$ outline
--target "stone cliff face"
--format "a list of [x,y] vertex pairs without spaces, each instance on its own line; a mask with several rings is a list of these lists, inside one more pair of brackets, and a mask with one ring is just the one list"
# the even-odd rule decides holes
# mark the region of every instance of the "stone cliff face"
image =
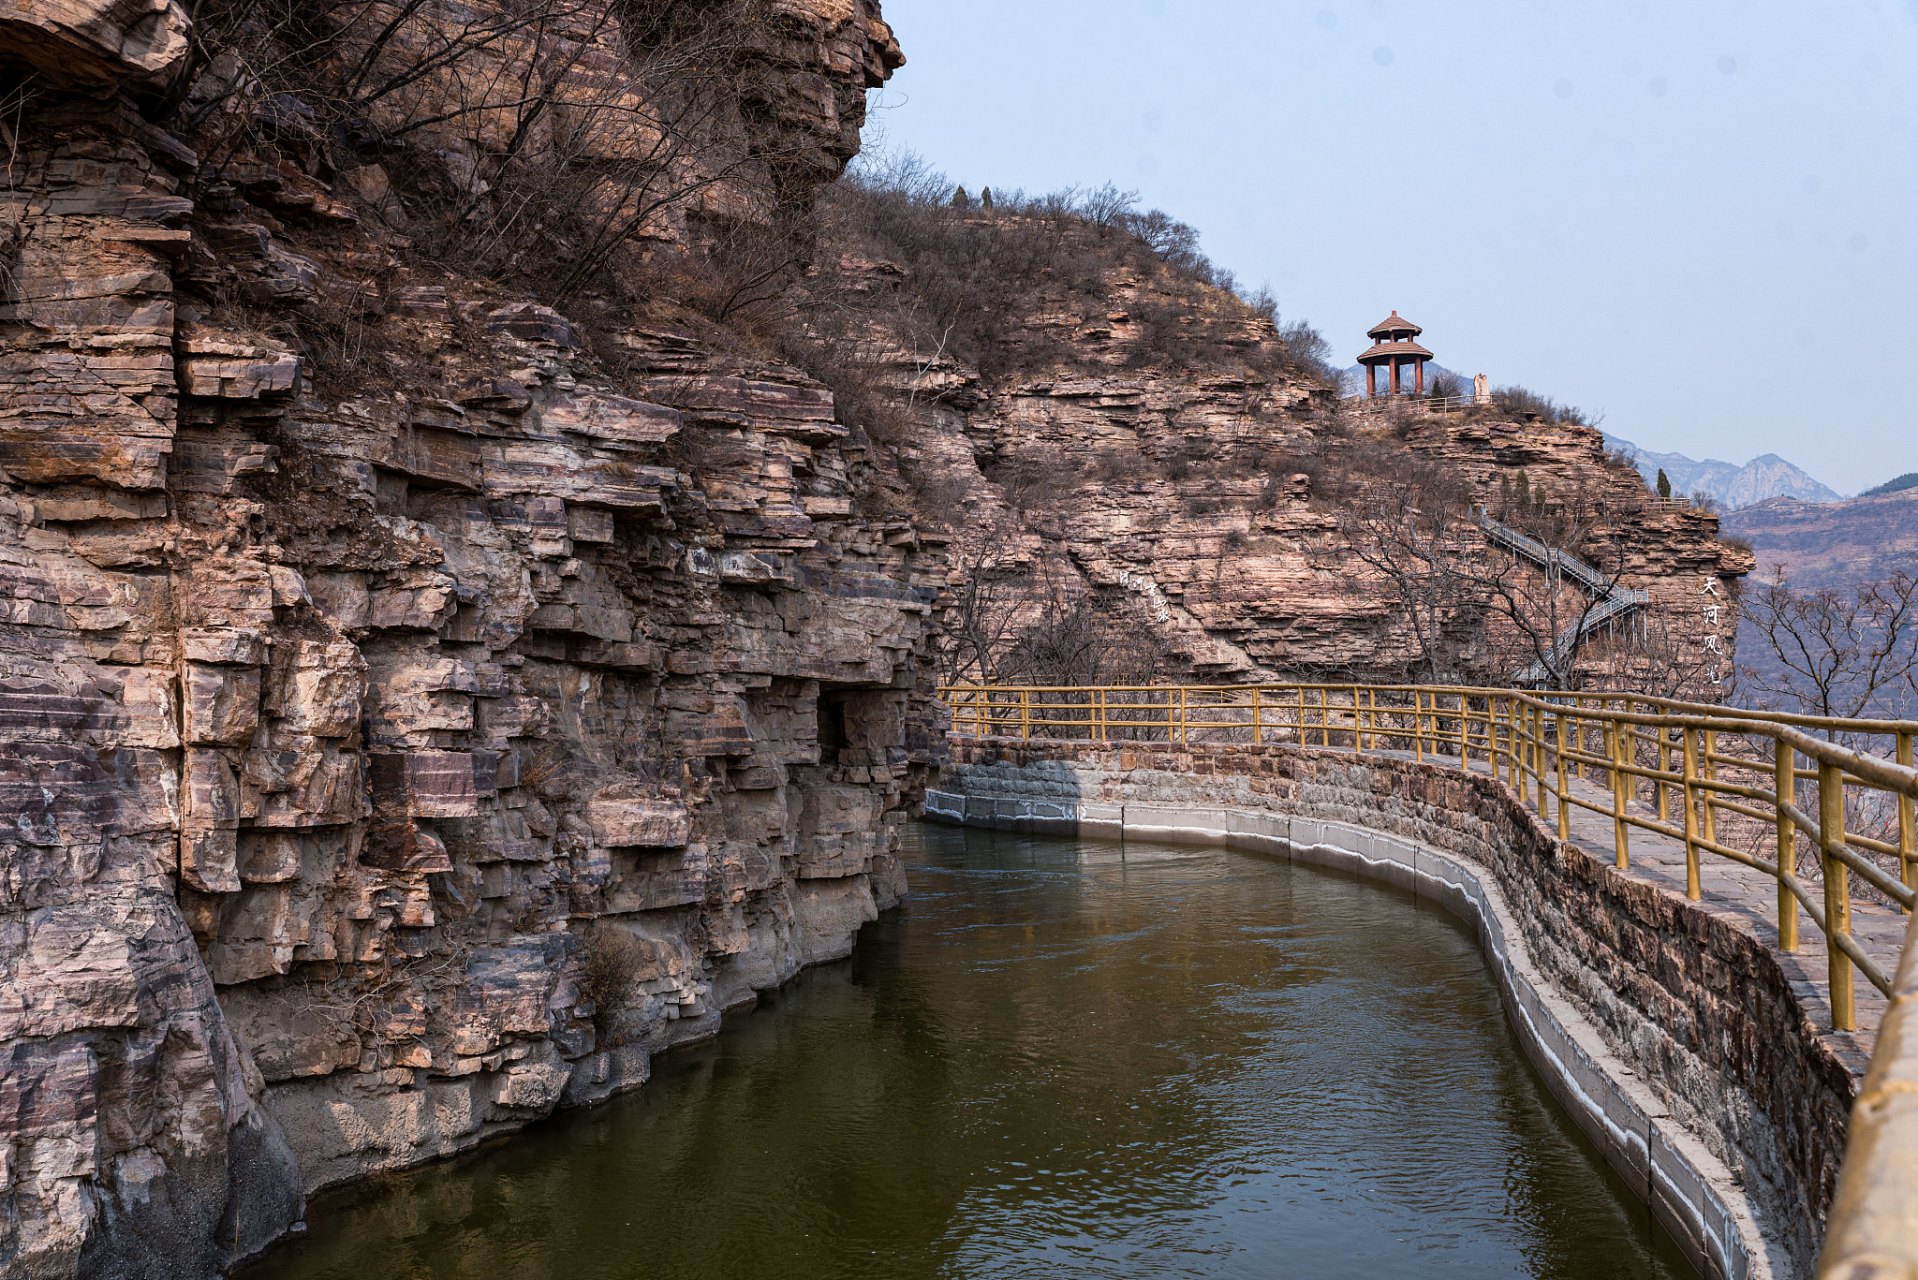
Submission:
[[[567,0],[563,22],[510,25],[446,59],[433,52],[477,29],[437,5],[320,5],[322,64],[359,69],[350,92],[306,94],[250,4],[200,5],[201,40],[166,0],[65,0],[0,14],[0,63],[36,74],[6,119],[10,182],[0,193],[0,1114],[0,1273],[40,1276],[210,1275],[294,1225],[312,1188],[432,1158],[644,1080],[653,1051],[713,1031],[720,1011],[848,949],[855,931],[902,891],[895,832],[938,753],[929,646],[966,585],[1016,578],[1026,595],[987,619],[1006,642],[1043,606],[1089,601],[1133,646],[1126,673],[1404,672],[1416,656],[1378,583],[1352,571],[1339,515],[1389,492],[1392,465],[1419,457],[1488,494],[1520,470],[1541,488],[1603,488],[1629,518],[1626,571],[1702,641],[1701,583],[1729,585],[1746,566],[1697,514],[1658,510],[1587,429],[1475,418],[1354,419],[1331,406],[1270,320],[1091,223],[1051,219],[1043,247],[1078,264],[995,268],[1038,292],[974,325],[1000,345],[922,340],[925,277],[839,237],[804,286],[807,340],[783,344],[716,317],[810,262],[786,233],[856,148],[866,92],[901,61],[872,0],[745,0],[658,6]],[[629,21],[678,46],[646,66]],[[712,306],[671,302],[688,263]],[[406,15],[389,42],[346,19]],[[849,399],[766,352],[802,354]]]
[[[1387,505],[1414,471],[1449,478],[1474,503],[1496,504],[1516,483],[1548,502],[1573,499],[1596,511],[1620,586],[1650,593],[1649,621],[1629,652],[1593,645],[1594,676],[1607,665],[1661,691],[1712,699],[1729,676],[1738,579],[1752,567],[1749,555],[1718,540],[1714,516],[1655,501],[1629,463],[1608,454],[1597,429],[1486,410],[1440,414],[1413,405],[1391,411],[1336,402],[1323,374],[1299,363],[1274,320],[1152,253],[1135,237],[1081,220],[1048,250],[1004,343],[970,359],[952,356],[934,329],[909,346],[885,319],[938,303],[937,287],[904,263],[927,232],[848,233],[852,249],[837,260],[839,292],[859,299],[884,331],[867,341],[882,382],[909,410],[913,429],[895,432],[929,522],[947,524],[956,539],[946,609],[947,674],[975,677],[968,627],[1010,673],[1033,659],[1034,638],[1068,666],[1095,649],[1111,660],[1083,673],[1106,684],[1182,674],[1231,682],[1265,675],[1388,678],[1425,675],[1398,596],[1353,553],[1350,514]],[[1030,237],[1033,215],[967,214],[977,236],[1003,255]],[[1465,676],[1503,685],[1518,668],[1510,659],[1467,651]],[[1108,623],[1105,641],[1074,610],[1082,601]]]
[[[528,1120],[641,1083],[654,1050],[713,1030],[720,1011],[850,948],[854,932],[902,891],[895,832],[934,748],[923,646],[937,561],[874,496],[872,459],[848,438],[829,392],[789,367],[738,354],[698,326],[604,315],[590,342],[570,317],[490,284],[412,270],[358,187],[280,156],[206,180],[206,157],[135,94],[181,59],[186,21],[178,5],[72,3],[0,18],[0,51],[41,71],[0,201],[0,798],[0,1274],[208,1275],[295,1224],[313,1187],[446,1154]],[[865,90],[899,61],[873,4],[778,0],[750,114],[782,139],[783,193],[833,173],[855,146]],[[349,297],[351,345],[320,357],[286,316]]]

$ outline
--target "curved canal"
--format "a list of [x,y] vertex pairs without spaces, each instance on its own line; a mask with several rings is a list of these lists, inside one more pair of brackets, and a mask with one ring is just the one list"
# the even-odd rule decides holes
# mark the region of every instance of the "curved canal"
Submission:
[[572,1280],[894,1277],[1687,1277],[1684,1260],[1543,1090],[1507,1030],[1496,991],[1472,939],[1447,915],[1402,893],[1326,872],[1222,851],[1067,841],[922,826],[909,834],[910,905],[864,931],[854,960],[812,972],[708,1044],[659,1059],[650,1085],[605,1107],[564,1117],[472,1156],[316,1201],[307,1238],[272,1253],[252,1274],[283,1280],[463,1279]]

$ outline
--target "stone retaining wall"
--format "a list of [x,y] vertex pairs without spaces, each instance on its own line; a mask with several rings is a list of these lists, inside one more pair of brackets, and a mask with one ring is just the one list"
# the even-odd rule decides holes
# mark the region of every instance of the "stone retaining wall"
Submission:
[[1555,1094],[1709,1277],[1809,1276],[1837,1176],[1857,1080],[1823,1040],[1765,942],[1554,837],[1500,783],[1440,766],[1284,747],[955,742],[953,766],[926,800],[927,818],[1012,829],[1221,843],[1353,870],[1435,899],[1475,925],[1519,1036]]

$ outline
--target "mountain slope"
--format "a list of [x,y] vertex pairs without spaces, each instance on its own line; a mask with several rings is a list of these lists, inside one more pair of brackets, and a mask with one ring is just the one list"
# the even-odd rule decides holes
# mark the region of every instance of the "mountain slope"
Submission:
[[1901,568],[1908,571],[1918,568],[1918,488],[1822,504],[1776,498],[1726,514],[1722,524],[1726,533],[1749,542],[1758,561],[1758,572],[1766,577],[1779,567],[1798,585],[1808,587],[1843,586],[1884,577]]

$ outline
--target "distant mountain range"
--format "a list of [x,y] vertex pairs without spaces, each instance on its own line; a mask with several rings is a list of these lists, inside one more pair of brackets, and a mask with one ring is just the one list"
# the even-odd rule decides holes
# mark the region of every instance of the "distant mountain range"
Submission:
[[1764,454],[1742,465],[1716,459],[1696,460],[1682,454],[1649,452],[1626,440],[1608,435],[1607,445],[1629,455],[1649,484],[1654,484],[1661,468],[1666,473],[1675,496],[1703,495],[1729,512],[1778,498],[1789,498],[1808,503],[1837,503],[1843,496],[1820,482],[1794,464],[1774,454]]

